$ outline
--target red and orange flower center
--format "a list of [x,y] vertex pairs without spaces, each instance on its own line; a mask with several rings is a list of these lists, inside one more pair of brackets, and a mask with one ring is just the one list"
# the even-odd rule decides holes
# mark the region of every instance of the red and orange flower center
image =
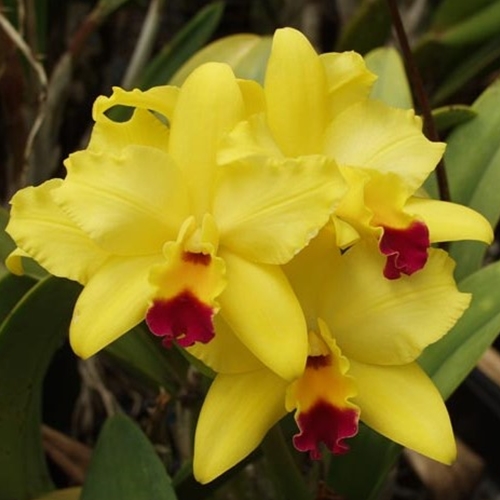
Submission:
[[[153,335],[163,337],[163,346],[170,347],[175,340],[181,347],[188,347],[197,342],[208,343],[215,335],[213,323],[214,309],[207,304],[200,300],[187,286],[171,297],[155,299],[146,314],[146,322]],[[191,266],[210,266],[211,256],[203,253],[183,252],[181,260]]]
[[321,356],[309,356],[303,377],[296,383],[294,392],[298,403],[295,419],[300,431],[293,439],[294,446],[300,451],[309,452],[311,459],[321,459],[320,444],[324,443],[333,454],[343,454],[349,449],[344,440],[356,435],[358,429],[359,409],[348,401],[351,390],[352,381],[344,376],[339,371],[338,363],[333,355],[325,355]]

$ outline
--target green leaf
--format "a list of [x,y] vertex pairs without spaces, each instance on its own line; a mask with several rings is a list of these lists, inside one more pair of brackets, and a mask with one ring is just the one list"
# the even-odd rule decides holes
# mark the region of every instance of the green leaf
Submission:
[[454,25],[467,18],[473,15],[481,9],[493,3],[498,0],[443,0],[439,5],[433,17],[432,23],[432,27],[435,31],[439,31]]
[[96,446],[82,491],[81,500],[176,500],[176,496],[171,481],[153,447],[147,438],[134,422],[124,415],[115,415],[107,420],[101,432]]
[[191,20],[186,25],[173,39],[170,43],[163,48],[160,52],[148,65],[145,70],[142,78],[137,82],[137,86],[142,89],[147,89],[157,85],[166,85],[177,69],[208,41],[219,24],[225,5],[221,2],[215,2],[208,5],[204,8]]
[[496,1],[480,9],[475,8],[474,13],[468,16],[461,22],[444,31],[435,33],[435,37],[443,44],[456,46],[472,44],[484,41],[497,35],[500,28],[500,1]]
[[41,445],[40,422],[41,385],[47,368],[54,352],[66,338],[75,301],[80,291],[80,286],[73,282],[49,277],[35,286],[26,294],[0,326],[0,422],[0,480],[2,500],[27,500],[46,492],[52,488]]
[[500,282],[500,261],[481,269],[468,277],[459,284],[459,289],[464,292],[472,293],[472,301],[469,308],[451,331],[437,343],[428,347],[420,358],[419,363],[433,379],[444,398],[448,398],[475,366],[480,357],[496,338],[500,329],[500,295],[497,290]]
[[175,74],[172,78],[170,83],[174,85],[181,85],[190,73],[197,67],[206,62],[221,62],[229,64],[237,77],[256,81],[263,84],[267,62],[270,54],[272,42],[272,37],[263,37],[252,34],[238,34],[225,37],[215,41],[203,48],[190,58]]
[[[500,215],[500,204],[498,200],[498,186],[500,186],[500,112],[500,81],[497,81],[482,94],[473,105],[472,109],[477,115],[474,119],[456,128],[449,136],[445,157],[452,201],[467,205],[481,213],[487,218],[493,227],[497,225]],[[486,248],[484,244],[473,242],[458,242],[451,246],[450,252],[457,262],[456,276],[459,280],[478,269],[482,264]]]
[[37,499],[38,500],[80,500],[81,488],[79,487],[73,487],[54,491]]
[[342,32],[336,48],[338,51],[351,50],[364,54],[378,46],[384,45],[390,33],[391,27],[391,16],[385,0],[363,0],[361,4],[345,27]]
[[470,106],[462,105],[450,105],[434,109],[432,115],[438,132],[442,133],[471,120],[477,116],[477,114]]
[[331,457],[326,480],[328,485],[338,494],[350,500],[376,500],[385,482],[387,476],[400,454],[402,447],[380,435],[361,423],[357,436],[349,440],[350,451],[344,455]]
[[453,65],[453,69],[446,74],[441,80],[438,88],[432,96],[432,102],[435,104],[444,101],[461,89],[471,80],[486,70],[500,58],[500,40],[495,39],[474,51],[469,55],[463,55],[460,61]]
[[175,348],[165,349],[150,332],[140,325],[118,339],[106,348],[105,352],[109,354],[136,375],[140,376],[143,380],[156,388],[163,387],[171,394],[175,394],[184,380],[189,365],[184,358]]
[[16,305],[29,290],[33,287],[36,282],[34,279],[26,276],[17,276],[9,273],[0,278],[0,325],[14,309]]
[[376,74],[378,78],[373,87],[371,93],[372,99],[378,99],[391,106],[407,109],[413,108],[413,102],[410,88],[402,60],[398,52],[393,48],[379,48],[371,51],[365,57],[365,61],[369,70]]

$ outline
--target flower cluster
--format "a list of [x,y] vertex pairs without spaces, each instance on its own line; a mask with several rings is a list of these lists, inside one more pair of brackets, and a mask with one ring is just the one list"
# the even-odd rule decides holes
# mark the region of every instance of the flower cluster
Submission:
[[[206,483],[226,471],[257,447],[268,429],[288,412],[294,412],[298,428],[293,445],[317,459],[322,442],[333,454],[347,451],[346,439],[356,434],[359,419],[388,438],[447,464],[454,459],[455,445],[447,413],[438,391],[416,362],[425,347],[443,337],[466,309],[471,297],[457,290],[453,277],[453,262],[444,251],[431,247],[434,242],[469,239],[491,242],[492,230],[484,218],[469,208],[427,198],[420,188],[443,154],[444,145],[426,140],[420,119],[411,111],[391,108],[368,97],[375,78],[356,53],[331,53],[318,56],[304,36],[291,28],[276,31],[263,87],[252,81],[238,80],[226,64],[209,63],[197,68],[180,88],[169,86],[127,92],[115,87],[111,97],[98,97],[93,110],[95,125],[87,148],[66,159],[67,177],[22,190],[14,195],[8,231],[19,246],[6,261],[13,272],[22,273],[22,256],[30,256],[52,273],[84,284],[74,312],[69,334],[72,347],[79,356],[89,357],[144,320],[167,347],[176,342],[217,372],[204,403],[196,430],[194,468],[197,479]],[[118,105],[134,108],[132,117],[123,123],[111,120],[106,112]]]

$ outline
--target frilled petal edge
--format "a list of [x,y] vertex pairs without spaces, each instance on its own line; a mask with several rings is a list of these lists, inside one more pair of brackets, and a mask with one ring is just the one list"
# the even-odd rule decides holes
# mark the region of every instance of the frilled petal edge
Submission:
[[273,264],[283,264],[287,262],[308,243],[328,220],[334,208],[346,190],[346,186],[335,163],[323,155],[302,156],[296,160],[289,159],[239,163],[227,165],[220,169],[217,184],[217,197],[214,201],[213,211],[221,236],[221,243],[230,250],[252,261]]
[[[37,187],[28,187],[17,192],[11,201],[12,207],[9,221],[6,230],[13,238],[21,251],[35,260],[52,274],[56,276],[68,278],[85,284],[96,270],[100,267],[109,254],[102,249],[67,216],[53,200],[53,194],[64,182],[59,179],[53,179]],[[13,270],[23,272],[18,259],[15,253],[9,259],[9,266],[14,266]]]

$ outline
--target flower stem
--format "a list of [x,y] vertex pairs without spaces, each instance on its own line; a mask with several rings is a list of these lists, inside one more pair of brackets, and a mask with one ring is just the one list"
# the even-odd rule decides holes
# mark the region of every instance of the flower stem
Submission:
[[278,422],[269,432],[261,445],[275,479],[276,485],[279,490],[286,499],[303,500],[312,500],[312,495],[307,486],[301,473],[290,452]]
[[[434,121],[428,97],[423,84],[422,79],[411,50],[396,2],[396,0],[387,0],[393,23],[411,83],[416,100],[417,99],[424,121],[424,130],[427,137],[432,141],[439,141],[439,136]],[[441,160],[436,168],[436,172],[440,199],[446,201],[450,201],[450,194],[444,162]]]

